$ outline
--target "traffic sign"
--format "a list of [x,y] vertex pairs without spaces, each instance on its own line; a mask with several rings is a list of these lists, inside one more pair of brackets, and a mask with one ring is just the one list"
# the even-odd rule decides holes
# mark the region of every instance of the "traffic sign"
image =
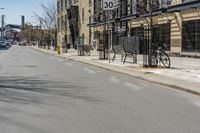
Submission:
[[114,8],[114,0],[103,0],[103,10],[113,10]]
[[118,8],[119,6],[119,0],[113,0],[114,8]]

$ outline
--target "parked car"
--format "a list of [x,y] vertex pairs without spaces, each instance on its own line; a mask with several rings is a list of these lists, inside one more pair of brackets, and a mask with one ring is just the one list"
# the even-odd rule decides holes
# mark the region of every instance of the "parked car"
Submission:
[[11,46],[11,42],[6,40],[0,40],[0,48],[10,48]]
[[10,48],[12,45],[13,44],[9,41],[5,41],[4,43],[5,43],[6,48]]
[[6,48],[6,44],[4,40],[1,40],[0,43],[0,48]]
[[14,45],[19,45],[19,42],[18,41],[14,41],[13,44]]

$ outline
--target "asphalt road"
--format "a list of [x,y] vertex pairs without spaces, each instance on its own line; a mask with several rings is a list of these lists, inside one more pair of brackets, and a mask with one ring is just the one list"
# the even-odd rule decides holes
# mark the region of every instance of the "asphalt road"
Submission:
[[200,133],[200,97],[178,91],[171,88],[131,78],[118,74],[102,70],[97,68],[50,55],[33,50],[27,47],[19,47],[15,46],[8,50],[0,50],[0,133]]

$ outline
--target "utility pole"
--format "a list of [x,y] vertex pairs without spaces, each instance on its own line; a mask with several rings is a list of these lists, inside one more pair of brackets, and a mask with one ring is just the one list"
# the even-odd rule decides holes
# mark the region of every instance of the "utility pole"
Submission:
[[25,16],[21,16],[21,23],[22,29],[24,29],[25,21]]
[[[5,25],[4,24],[4,15],[1,16],[2,20],[2,25]],[[3,33],[4,28],[3,30],[4,27],[2,26],[1,29],[2,27],[1,34],[1,38]],[[0,10],[4,10],[4,8],[0,8]]]
[[5,15],[1,15],[1,25],[2,29],[1,33],[1,37],[4,37],[4,31],[5,19]]
[[148,63],[151,68],[153,66],[152,61],[152,49],[153,35],[153,15],[152,17],[153,13],[153,0],[149,0],[150,15],[150,40],[148,48],[149,52],[148,50],[148,57],[149,55],[148,62],[150,63]]

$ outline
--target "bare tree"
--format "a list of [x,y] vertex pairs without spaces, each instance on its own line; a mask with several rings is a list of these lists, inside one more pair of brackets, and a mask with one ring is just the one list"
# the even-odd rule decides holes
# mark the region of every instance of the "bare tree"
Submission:
[[34,12],[36,20],[40,23],[41,28],[45,30],[48,30],[48,38],[47,42],[49,47],[50,47],[51,43],[56,47],[57,41],[57,30],[56,15],[57,15],[56,2],[55,0],[49,0],[44,2],[44,0],[42,0],[41,5],[41,9],[42,7],[43,11],[42,15],[37,15],[39,14],[35,13]]

